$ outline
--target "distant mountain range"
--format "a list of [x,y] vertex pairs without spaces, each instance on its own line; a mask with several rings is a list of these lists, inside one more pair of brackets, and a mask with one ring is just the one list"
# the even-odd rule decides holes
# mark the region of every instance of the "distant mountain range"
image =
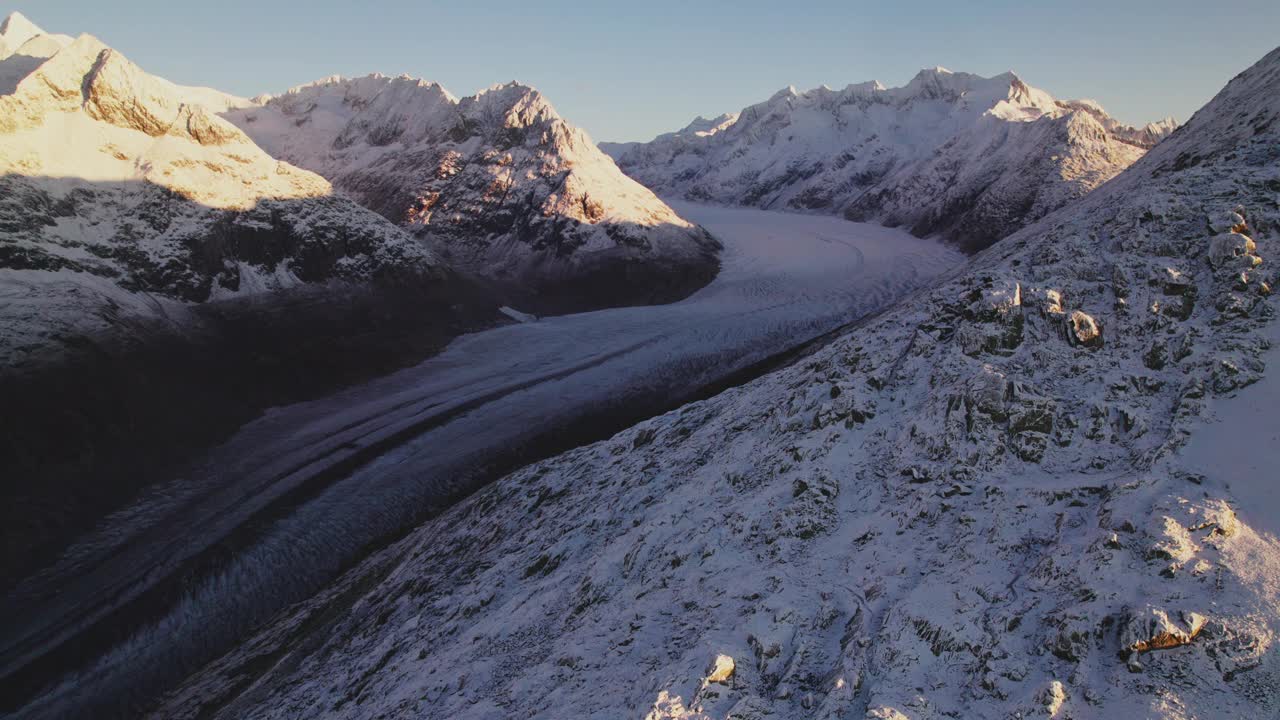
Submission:
[[601,144],[626,173],[663,195],[715,203],[830,213],[906,227],[919,236],[938,234],[975,251],[1087,193],[1134,162],[1176,127],[1171,119],[1137,129],[1120,124],[1091,101],[1059,101],[1010,73],[990,78],[936,68],[923,70],[903,88],[887,88],[875,81],[835,90],[824,87],[801,93],[789,87],[763,102],[711,120],[699,117],[687,127],[645,143]]

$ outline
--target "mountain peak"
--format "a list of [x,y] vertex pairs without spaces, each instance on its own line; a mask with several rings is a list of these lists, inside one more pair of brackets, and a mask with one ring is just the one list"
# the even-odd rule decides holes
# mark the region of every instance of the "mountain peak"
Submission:
[[689,124],[675,134],[680,135],[687,134],[700,135],[712,135],[737,121],[738,113],[725,113],[713,118],[709,118],[699,115]]
[[875,80],[858,83],[852,83],[847,85],[843,91],[846,94],[865,94],[883,92],[888,88],[879,81]]
[[771,96],[770,101],[793,98],[797,97],[798,93],[795,85],[789,85],[786,87],[781,89]]
[[1179,124],[1175,118],[1170,116],[1160,120],[1148,123],[1144,126],[1144,130],[1161,135],[1167,135],[1177,128]]
[[0,58],[4,58],[16,52],[20,47],[33,38],[47,34],[43,30],[31,22],[19,12],[12,12],[0,24]]
[[[703,118],[677,132],[660,135],[653,142],[611,148],[619,167],[660,194],[721,203],[844,214],[854,219],[885,219],[923,234],[943,234],[971,249],[986,245],[1092,189],[1127,166],[1171,132],[1165,125],[1138,130],[1120,124],[1091,102],[1058,101],[1010,71],[990,77],[938,67],[921,69],[907,85],[888,89],[876,81],[850,85],[837,92],[825,86],[794,95],[791,87],[743,110],[731,133],[710,130]],[[948,208],[961,204],[975,209],[958,213]]]
[[903,89],[909,96],[922,96],[928,98],[947,98],[954,99],[967,90],[975,81],[982,80],[978,76],[962,72],[958,73],[940,66],[920,70]]
[[560,120],[560,115],[542,93],[535,88],[513,80],[507,83],[494,85],[460,101],[463,111],[468,114],[477,113],[487,116],[496,114],[502,116],[505,127],[529,127],[538,122]]
[[36,35],[47,34],[18,11],[13,11],[0,24],[0,37],[13,44],[18,45]]

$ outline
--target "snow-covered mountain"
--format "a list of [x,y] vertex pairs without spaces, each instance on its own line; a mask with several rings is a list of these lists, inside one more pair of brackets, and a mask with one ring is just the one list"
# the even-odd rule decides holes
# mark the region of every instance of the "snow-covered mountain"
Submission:
[[[110,330],[123,314],[152,318],[181,315],[185,305],[337,280],[364,282],[385,274],[439,276],[439,264],[428,250],[398,228],[346,198],[335,195],[325,179],[272,158],[202,103],[213,91],[191,92],[152,76],[91,36],[83,35],[55,51],[0,98],[0,287],[8,299],[1,311],[0,357],[10,368],[45,350],[57,352],[69,336]],[[11,16],[5,27],[22,26]]]
[[459,100],[437,84],[407,77],[373,75],[355,79],[328,78],[226,113],[227,117],[276,157],[320,173],[353,198],[418,235],[450,264],[518,291],[533,291],[524,300],[543,309],[595,307],[676,299],[707,283],[716,274],[718,244],[699,228],[683,220],[651,192],[622,174],[583,131],[566,122],[537,90],[511,82]]
[[1194,444],[1215,414],[1226,430],[1262,437],[1235,408],[1274,396],[1277,326],[1268,259],[1280,249],[1280,57],[1280,48],[1240,75],[1188,123],[1109,184],[978,254],[966,269],[785,369],[497,481],[378,555],[189,681],[154,717],[709,718],[1273,718],[1280,714],[1280,510],[1274,503],[1275,442],[1245,448],[1246,459]]
[[1132,163],[1175,127],[1172,119],[1137,129],[1119,124],[1092,101],[1061,102],[1010,73],[988,78],[936,68],[921,71],[907,86],[889,89],[877,82],[850,85],[839,91],[824,87],[801,93],[787,87],[766,101],[712,120],[697,118],[690,126],[647,143],[601,144],[625,172],[660,194],[720,203],[844,214],[851,218],[908,226],[917,235],[941,234],[972,250],[981,248],[1092,190]]

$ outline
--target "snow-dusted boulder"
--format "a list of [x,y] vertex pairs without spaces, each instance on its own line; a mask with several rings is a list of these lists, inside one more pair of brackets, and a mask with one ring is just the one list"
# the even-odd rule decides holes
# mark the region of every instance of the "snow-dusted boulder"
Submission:
[[1073,343],[1088,347],[1099,347],[1103,341],[1101,324],[1090,315],[1079,310],[1074,310],[1068,318],[1070,338]]
[[1169,613],[1163,609],[1148,606],[1130,613],[1123,620],[1120,642],[1121,650],[1126,656],[1156,650],[1175,648],[1192,642],[1208,622],[1207,618],[1199,613],[1193,612],[1181,612],[1181,623],[1171,619]]
[[1221,268],[1234,263],[1237,258],[1244,258],[1246,266],[1251,267],[1257,264],[1254,260],[1256,248],[1255,242],[1248,236],[1238,232],[1226,232],[1214,236],[1210,241],[1208,260],[1211,266],[1215,268]]
[[1241,212],[1244,208],[1237,208],[1233,210],[1221,211],[1207,218],[1209,229],[1211,234],[1236,233],[1246,233],[1247,225]]

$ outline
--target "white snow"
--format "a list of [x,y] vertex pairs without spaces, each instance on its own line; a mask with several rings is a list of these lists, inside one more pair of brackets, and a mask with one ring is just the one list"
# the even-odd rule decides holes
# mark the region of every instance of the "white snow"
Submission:
[[[0,97],[0,108],[9,114],[13,125],[0,134],[0,171],[26,176],[52,179],[71,178],[83,181],[149,181],[211,207],[245,209],[261,198],[299,198],[331,194],[331,186],[317,175],[290,167],[267,155],[231,125],[198,109],[205,106],[182,95],[184,89],[146,72],[90,35],[83,35],[56,52],[18,83],[14,93]],[[205,143],[192,134],[196,117],[222,137]],[[127,103],[133,106],[128,113],[117,108]]]
[[1280,322],[1271,322],[1266,334],[1271,346],[1264,359],[1269,372],[1256,383],[1239,390],[1235,396],[1217,401],[1213,408],[1215,419],[1198,429],[1183,450],[1188,469],[1203,475],[1208,486],[1233,498],[1232,509],[1254,530],[1271,534],[1273,542],[1280,542]]
[[[960,267],[957,253],[900,231],[819,217],[675,204],[726,241],[721,276],[681,303],[539,319],[463,336],[425,363],[320,400],[275,409],[241,430],[190,471],[107,521],[46,573],[23,583],[0,608],[0,676],[31,658],[15,650],[32,632],[58,638],[105,617],[238,528],[252,541],[226,555],[150,625],[19,713],[70,716],[81,699],[183,675],[261,623],[250,640],[194,675],[154,716],[187,717],[714,718],[1170,717],[1276,717],[1280,680],[1280,547],[1275,499],[1277,326],[1271,266],[1276,253],[1280,49],[1240,76],[1181,130],[1099,191],[1046,216]],[[1076,177],[1099,183],[1147,144],[1169,128],[1115,129],[1092,103],[1057,103],[1009,74],[989,79],[933,68],[897,91],[873,84],[798,93],[791,87],[734,118],[697,123],[678,139],[676,173],[710,166],[697,147],[762,132],[733,151],[765,161],[765,180],[789,181],[830,158],[851,117],[883,132],[843,168],[898,173],[901,206],[946,197],[953,180],[981,181],[986,167],[1017,168],[1064,144],[1083,154],[1117,152]],[[116,183],[194,138],[191,123],[115,138],[124,119],[171,118],[185,96],[115,57],[107,76],[130,88],[79,116],[83,59],[102,50],[82,37],[0,99],[1,160],[20,173],[51,172],[36,190],[76,177],[75,155],[29,151],[50,126],[142,161],[134,172],[100,157],[84,171]],[[684,394],[857,318],[863,319],[797,363],[501,478],[426,523],[317,594],[368,542],[440,505],[494,454],[600,410]],[[528,88],[501,85],[464,103],[463,119],[511,131],[554,112]],[[29,314],[81,291],[61,287],[68,273],[1,272],[0,297]],[[366,126],[310,113],[322,133],[353,131],[353,162],[374,154],[386,120],[417,122],[379,110]],[[598,161],[577,190],[629,188]],[[1003,208],[1013,185],[1044,178],[1005,172],[987,200]],[[763,183],[763,204],[799,197],[796,185]],[[90,226],[64,217],[49,232],[79,240]],[[177,186],[200,192],[200,176],[175,158]],[[1221,216],[1250,238],[1212,241]],[[550,122],[567,147],[587,142],[585,134]],[[896,143],[911,167],[879,166]],[[873,100],[884,95],[913,107],[906,115]],[[920,137],[943,141],[946,153],[920,150]],[[264,288],[272,278],[251,272],[244,284]],[[31,35],[18,17],[0,32]],[[670,212],[641,192],[638,207]],[[1053,190],[1041,211],[1071,196]],[[414,99],[431,87],[405,80]],[[233,208],[242,196],[215,186]],[[274,279],[293,282],[284,263]]]

